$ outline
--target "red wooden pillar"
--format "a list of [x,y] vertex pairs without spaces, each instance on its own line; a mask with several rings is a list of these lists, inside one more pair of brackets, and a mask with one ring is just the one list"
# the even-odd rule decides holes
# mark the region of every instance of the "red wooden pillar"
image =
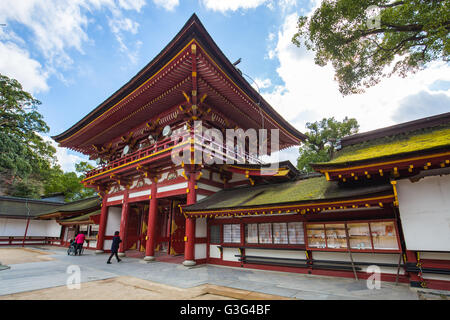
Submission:
[[105,193],[103,196],[102,203],[100,221],[98,234],[97,239],[96,252],[94,253],[103,253],[104,251],[104,240],[106,229],[107,220],[108,214],[107,200],[107,196]]
[[[196,264],[194,259],[195,255],[194,247],[195,245],[195,218],[186,217],[185,240],[185,260],[182,265],[188,266],[192,266]],[[196,171],[191,171],[189,175],[188,188],[187,201],[187,205],[196,204]]]
[[147,232],[146,247],[146,251],[144,261],[151,261],[155,260],[154,254],[154,250],[156,241],[156,229],[157,215],[158,211],[157,209],[158,205],[157,196],[157,178],[154,178],[152,182],[151,189],[150,201],[149,212]]
[[118,255],[121,256],[125,256],[125,250],[127,234],[128,219],[129,213],[128,195],[128,191],[125,191],[123,200],[121,217],[120,230],[120,237],[122,241],[119,247],[119,251]]

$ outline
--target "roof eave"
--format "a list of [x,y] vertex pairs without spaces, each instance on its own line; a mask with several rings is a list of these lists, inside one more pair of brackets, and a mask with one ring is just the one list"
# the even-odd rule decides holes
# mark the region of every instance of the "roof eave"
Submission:
[[127,94],[139,86],[151,74],[155,72],[171,57],[175,55],[178,49],[183,47],[184,44],[194,39],[203,45],[206,44],[206,50],[212,51],[224,68],[224,72],[228,73],[249,96],[252,100],[261,102],[268,114],[282,125],[291,135],[297,139],[295,143],[299,144],[308,137],[297,130],[276,112],[264,99],[242,76],[226,57],[208,33],[196,15],[194,13],[180,31],[159,54],[124,85],[82,119],[70,128],[58,135],[52,136],[55,141],[59,143],[69,138],[89,123],[99,114],[106,110],[112,105],[120,101]]

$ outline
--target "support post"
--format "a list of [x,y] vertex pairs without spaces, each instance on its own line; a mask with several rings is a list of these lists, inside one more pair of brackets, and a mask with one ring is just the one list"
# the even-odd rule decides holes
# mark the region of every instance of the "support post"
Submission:
[[124,194],[121,217],[120,229],[119,234],[120,232],[120,237],[122,241],[119,246],[119,250],[118,255],[121,256],[125,256],[125,250],[127,234],[128,220],[129,211],[128,196],[128,190],[126,190]]
[[104,251],[104,240],[106,229],[107,219],[108,215],[107,198],[106,194],[103,195],[102,203],[100,221],[98,234],[97,241],[96,249],[95,253],[97,254],[105,252]]
[[[185,260],[182,265],[188,266],[192,266],[196,264],[195,259],[194,247],[195,245],[195,218],[186,217],[185,240]],[[196,171],[192,170],[189,174],[188,188],[187,201],[187,205],[196,204]]]
[[[412,287],[416,287],[421,288],[425,286],[423,279],[421,279],[420,274],[421,273],[409,272],[408,273],[408,274],[410,282],[410,286]],[[405,254],[406,256],[406,265],[418,266],[420,262],[417,259],[417,252],[413,251],[407,250]]]
[[24,234],[22,245],[23,248],[25,245],[26,238],[29,225],[30,219],[29,217],[27,220],[27,222]]
[[152,180],[151,190],[148,221],[147,233],[146,246],[146,251],[144,261],[151,261],[155,260],[154,253],[155,244],[156,236],[156,225],[158,208],[157,195],[156,197],[157,191],[157,177]]

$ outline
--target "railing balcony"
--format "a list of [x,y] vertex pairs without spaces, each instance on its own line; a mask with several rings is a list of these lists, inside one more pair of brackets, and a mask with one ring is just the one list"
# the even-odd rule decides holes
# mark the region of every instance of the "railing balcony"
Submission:
[[165,150],[169,150],[170,148],[182,143],[185,142],[189,135],[184,135],[186,136],[181,136],[177,139],[168,138],[157,142],[147,147],[143,148],[112,161],[107,164],[102,165],[95,168],[91,170],[86,173],[86,179],[97,175],[102,173],[111,171],[116,168],[122,167],[127,164],[136,162],[140,160],[149,156]]
[[[208,153],[213,154],[214,161],[221,161],[218,163],[225,163],[248,164],[265,164],[258,157],[252,154],[243,151],[239,151],[235,149],[229,147],[224,144],[220,144],[210,138],[201,135],[195,134],[195,142],[196,146],[201,146],[203,154]],[[205,158],[205,156],[202,157]]]
[[184,144],[197,150],[201,150],[202,154],[202,163],[205,157],[203,153],[209,153],[214,155],[212,160],[216,163],[236,163],[259,164],[263,164],[263,162],[255,156],[245,152],[234,150],[223,144],[220,144],[206,137],[191,132],[184,135],[177,136],[176,138],[170,137],[155,143],[147,147],[143,148],[112,161],[107,164],[101,165],[92,170],[86,172],[86,179],[88,179],[106,172],[112,172],[129,164],[133,164],[158,153],[162,153],[167,150],[180,146],[180,147]]

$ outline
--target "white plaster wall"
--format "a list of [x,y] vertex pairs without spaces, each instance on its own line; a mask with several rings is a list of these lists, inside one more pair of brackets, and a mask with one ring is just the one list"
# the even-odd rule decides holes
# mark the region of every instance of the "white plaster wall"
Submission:
[[450,281],[450,275],[431,274],[427,273],[423,273],[422,276],[426,281],[427,279],[434,280],[439,280]]
[[31,220],[27,234],[28,235],[33,237],[35,232],[36,236],[42,236],[41,232],[44,232],[45,236],[50,237],[60,237],[61,233],[61,230],[62,226],[57,223],[56,220]]
[[195,228],[195,237],[198,238],[203,238],[207,237],[207,227],[206,218],[198,218],[196,219]]
[[175,185],[170,185],[159,187],[158,188],[157,192],[159,193],[164,192],[176,190],[180,189],[184,189],[188,187],[188,182],[182,182],[184,183],[173,184]]
[[67,241],[68,232],[68,228],[65,228],[63,232],[63,233],[62,237],[63,241]]
[[197,201],[199,201],[207,197],[206,195],[197,194]]
[[98,241],[91,241],[93,240],[89,241],[89,248],[96,248],[97,242]]
[[239,255],[240,254],[238,249],[236,248],[223,248],[223,260],[226,261],[239,261],[239,257],[235,257],[235,255]]
[[25,231],[26,225],[26,219],[14,219],[0,218],[0,236],[23,236]]
[[129,194],[129,198],[139,197],[142,196],[149,195],[151,194],[151,190],[142,190],[144,191],[140,191],[132,193]]
[[443,251],[450,251],[450,175],[444,176],[434,176],[426,177],[414,183],[407,179],[398,181],[397,186],[400,216],[407,249],[412,250]]
[[[399,254],[397,253],[392,254],[372,253],[366,253],[352,252],[352,257],[354,262],[366,262],[373,263],[373,265],[377,265],[377,263],[388,263],[392,264],[397,265],[399,260]],[[348,252],[328,252],[312,251],[313,259],[322,260],[351,261],[350,256]],[[397,274],[397,268],[385,267],[380,267],[381,273]],[[369,266],[356,266],[361,268],[361,272],[366,272]],[[405,274],[404,270],[401,266],[399,274]],[[403,260],[401,263],[403,264]]]
[[125,197],[123,195],[119,195],[119,196],[108,197],[107,202],[118,201],[116,200],[121,200]]
[[[59,237],[61,232],[61,226],[54,220],[30,220],[27,232],[27,237]],[[27,223],[27,219],[12,219],[0,218],[0,236],[24,236],[25,231]]]
[[221,256],[219,248],[219,245],[210,245],[209,248],[209,257],[212,258],[216,258],[220,259]]
[[450,253],[444,252],[420,252],[420,259],[427,259],[444,260],[450,260]]
[[104,243],[103,250],[109,250],[111,249],[112,241],[113,240],[104,240]]
[[195,253],[194,257],[196,258],[194,259],[206,259],[206,251],[207,245],[206,243],[202,243],[200,244],[195,244],[194,249]]
[[109,236],[114,235],[115,230],[116,231],[120,231],[121,212],[121,208],[119,207],[109,207],[108,209],[108,213],[106,229],[105,235]]
[[245,255],[254,256],[270,257],[279,258],[305,259],[306,258],[305,253],[302,249],[302,251],[294,250],[272,250],[266,249],[268,250],[262,249],[245,249]]

